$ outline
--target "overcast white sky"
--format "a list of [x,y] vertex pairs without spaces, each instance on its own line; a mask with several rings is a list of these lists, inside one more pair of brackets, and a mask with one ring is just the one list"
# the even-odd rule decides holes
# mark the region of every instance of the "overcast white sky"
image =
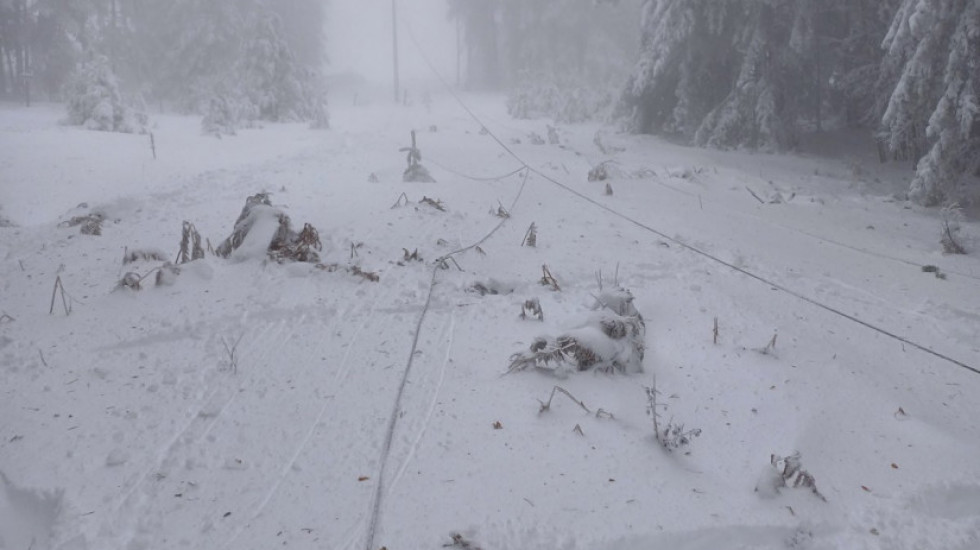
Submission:
[[[327,44],[330,61],[329,72],[356,72],[377,83],[388,84],[392,79],[391,0],[328,0]],[[447,19],[447,2],[443,0],[396,0],[399,14],[399,51],[402,80],[408,84],[431,80],[431,72],[410,36],[410,30],[418,40],[424,52],[449,82],[455,82],[456,68],[455,24]]]

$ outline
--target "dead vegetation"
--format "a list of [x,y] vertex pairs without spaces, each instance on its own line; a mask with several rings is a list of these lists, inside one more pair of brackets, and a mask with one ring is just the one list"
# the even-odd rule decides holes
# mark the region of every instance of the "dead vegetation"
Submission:
[[551,273],[547,265],[542,265],[542,277],[539,281],[539,284],[550,287],[553,291],[562,291],[557,281]]
[[86,235],[101,236],[102,232],[102,225],[106,218],[104,214],[100,212],[94,212],[80,216],[75,216],[64,222],[58,225],[65,227],[76,227],[80,226],[80,233]]
[[654,378],[651,385],[644,387],[647,398],[647,413],[651,418],[656,439],[664,449],[671,453],[688,446],[694,438],[699,437],[702,431],[698,428],[686,430],[684,424],[676,424],[672,416],[664,426],[661,421],[660,411],[667,408],[666,404],[658,403],[659,392],[656,386],[656,378]]
[[490,214],[502,219],[506,219],[510,218],[510,213],[498,202],[498,207],[495,209],[491,206]]
[[757,349],[758,352],[763,355],[776,356],[776,345],[777,341],[778,333],[774,332],[773,336],[766,345],[762,348]]
[[793,454],[785,457],[772,454],[770,460],[771,465],[778,473],[778,478],[776,478],[774,489],[778,492],[779,488],[801,488],[808,489],[817,497],[826,502],[826,499],[817,489],[814,476],[802,468],[801,455],[798,451]]
[[496,280],[491,279],[486,281],[477,281],[466,288],[467,292],[475,293],[481,296],[492,295],[508,295],[513,293],[514,289],[512,285],[506,284]]
[[429,206],[439,211],[445,212],[446,210],[445,206],[440,199],[434,199],[424,196],[419,202],[419,204],[424,204]]
[[532,222],[525,234],[522,242],[521,246],[536,247],[537,241],[537,229],[536,224]]
[[184,220],[182,228],[182,237],[177,262],[179,265],[187,262],[203,258],[204,252],[201,242],[201,237],[194,224]]
[[412,250],[410,253],[407,248],[403,248],[403,257],[402,261],[397,264],[400,265],[404,265],[408,262],[423,262],[423,259],[419,253],[417,248]]
[[135,291],[141,290],[142,276],[135,272],[127,272],[120,280],[117,284],[116,290],[127,289]]
[[451,542],[441,545],[445,548],[460,548],[468,550],[483,550],[479,546],[465,538],[461,533],[451,533]]
[[70,315],[72,308],[72,303],[73,301],[70,295],[66,292],[60,275],[58,275],[55,280],[52,292],[51,302],[49,309],[49,315],[53,314],[55,303],[55,299],[60,292],[61,301],[63,305],[64,312],[66,316]]
[[124,265],[139,261],[159,261],[166,262],[168,257],[161,251],[153,249],[127,249],[124,251],[123,264]]
[[[440,199],[423,196],[422,199],[416,204],[425,205],[439,211],[443,212],[447,211],[444,203]],[[408,197],[406,193],[402,192],[399,196],[395,203],[391,207],[391,209],[396,209],[413,203]],[[419,207],[415,207],[416,211],[418,211]]]
[[522,307],[521,319],[535,319],[539,321],[543,321],[543,311],[539,301],[537,298],[532,298],[525,301]]
[[407,153],[406,159],[408,165],[403,174],[403,181],[408,182],[435,183],[434,179],[425,167],[421,165],[422,157],[420,150],[417,146],[416,133],[413,129],[411,132],[411,139],[412,143],[410,147],[403,147],[398,151]]
[[361,278],[370,282],[380,282],[380,276],[375,272],[370,272],[362,270],[359,266],[354,265],[347,267],[342,267],[337,264],[317,264],[315,268],[331,273],[339,271],[345,271],[353,276]]
[[597,165],[591,169],[588,173],[588,181],[593,182],[600,181],[604,181],[609,179],[609,175],[608,171],[606,167],[608,163],[604,162]]

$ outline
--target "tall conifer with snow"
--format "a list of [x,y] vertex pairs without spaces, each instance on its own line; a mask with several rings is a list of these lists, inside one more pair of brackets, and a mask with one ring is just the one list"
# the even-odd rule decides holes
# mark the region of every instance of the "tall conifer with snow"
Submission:
[[980,4],[974,0],[903,0],[883,43],[886,52],[883,64],[883,76],[891,90],[881,121],[880,137],[893,154],[907,156],[916,161],[916,173],[909,190],[910,198],[926,205],[936,205],[956,197],[965,191],[960,186],[962,176],[980,175]]

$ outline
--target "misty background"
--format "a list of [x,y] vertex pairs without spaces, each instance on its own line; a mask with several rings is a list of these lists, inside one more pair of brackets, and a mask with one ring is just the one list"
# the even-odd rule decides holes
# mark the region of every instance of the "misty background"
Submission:
[[[546,118],[558,123],[607,122],[624,131],[655,134],[700,147],[770,151],[805,150],[810,144],[843,131],[855,132],[880,161],[906,164],[913,173],[907,198],[931,206],[977,202],[980,169],[980,3],[975,0],[737,0],[723,3],[684,0],[398,0],[400,102],[408,104],[443,87],[427,65],[427,58],[453,89],[500,92],[513,118]],[[372,89],[371,100],[382,98],[381,89],[393,85],[391,0],[0,0],[0,97],[11,102],[64,101],[68,122],[97,130],[145,132],[151,111],[201,115],[204,133],[227,136],[262,122],[307,121],[315,128],[329,128],[329,95],[345,100]]]
[[[393,78],[392,13],[391,0],[329,0],[327,4],[326,41],[327,69],[329,73],[358,74],[374,84],[390,86]],[[414,35],[425,55],[446,79],[455,84],[457,43],[455,23],[449,19],[446,0],[413,0],[409,2],[402,2],[398,9],[400,56],[399,61],[401,77],[408,84],[437,86],[438,82],[410,37]]]

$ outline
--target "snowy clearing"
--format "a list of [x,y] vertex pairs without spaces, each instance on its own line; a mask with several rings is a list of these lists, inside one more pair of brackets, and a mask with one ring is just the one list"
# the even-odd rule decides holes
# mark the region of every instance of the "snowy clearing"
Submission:
[[[649,549],[975,549],[980,545],[980,425],[980,305],[980,223],[963,221],[960,235],[970,255],[945,256],[939,246],[940,213],[894,199],[909,175],[856,154],[849,161],[694,150],[593,125],[558,126],[560,145],[535,144],[548,133],[546,121],[510,121],[498,96],[465,96],[486,127],[534,170],[528,173],[449,97],[436,97],[433,109],[333,102],[331,131],[311,131],[303,124],[272,124],[220,139],[201,135],[199,118],[158,115],[150,119],[159,158],[153,160],[148,136],[102,133],[58,125],[61,106],[0,107],[0,214],[14,223],[0,233],[0,549],[317,548]],[[265,262],[261,242],[226,261],[213,255],[184,265],[170,285],[114,290],[127,271],[147,275],[163,263],[149,258],[122,265],[128,250],[160,251],[175,259],[186,219],[215,247],[230,234],[246,198],[262,191],[300,227],[307,221],[320,230],[322,266]],[[543,335],[582,334],[599,294],[599,270],[604,286],[628,288],[645,322],[644,374],[572,372],[560,379],[531,369],[507,374],[510,358]],[[656,374],[661,420],[700,429],[702,435],[670,454],[655,439],[645,388]],[[825,501],[806,488],[782,487],[770,460],[797,452]],[[434,184],[401,181],[412,128]],[[61,222],[96,213],[104,217],[98,237]],[[521,318],[523,304],[537,298],[544,319]],[[589,182],[588,171],[607,160],[609,180]],[[438,268],[435,261],[476,242],[475,246]],[[537,246],[520,246],[533,222]],[[560,289],[540,283],[545,265]],[[566,390],[540,412],[556,384]],[[593,144],[598,130],[609,156]],[[347,269],[378,275],[377,283]]]

